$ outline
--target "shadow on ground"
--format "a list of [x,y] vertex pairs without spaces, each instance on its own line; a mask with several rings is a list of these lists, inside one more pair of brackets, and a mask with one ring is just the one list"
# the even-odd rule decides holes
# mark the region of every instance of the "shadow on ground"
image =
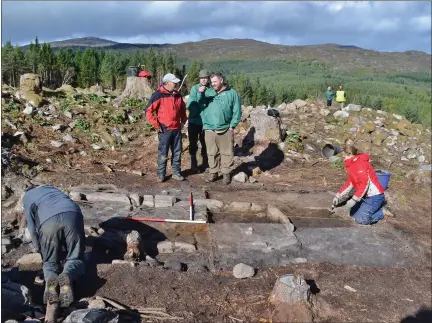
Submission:
[[238,166],[233,172],[233,176],[234,175],[240,172],[243,172],[250,176],[252,175],[252,170],[258,166],[263,172],[271,170],[279,166],[283,162],[284,158],[284,153],[279,149],[278,144],[270,143],[266,149],[258,156],[256,156],[254,161],[243,163]]
[[401,320],[400,323],[427,323],[432,322],[432,308],[421,308],[416,314],[412,316],[408,316]]

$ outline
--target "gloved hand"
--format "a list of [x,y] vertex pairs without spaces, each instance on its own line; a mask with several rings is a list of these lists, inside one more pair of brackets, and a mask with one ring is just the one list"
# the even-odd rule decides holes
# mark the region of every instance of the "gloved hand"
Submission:
[[336,195],[333,200],[332,205],[334,207],[340,204],[341,202],[341,198],[340,194],[336,194]]
[[351,199],[348,200],[345,206],[347,210],[349,210],[358,202],[356,201],[355,200],[351,198]]

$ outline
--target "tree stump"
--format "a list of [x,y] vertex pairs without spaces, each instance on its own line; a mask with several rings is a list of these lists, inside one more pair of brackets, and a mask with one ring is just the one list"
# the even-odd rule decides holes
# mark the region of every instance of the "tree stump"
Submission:
[[26,92],[32,92],[36,94],[37,94],[41,93],[42,89],[42,84],[39,75],[31,73],[27,73],[20,76],[20,90]]
[[310,297],[310,286],[306,282],[302,276],[292,275],[294,274],[289,274],[279,278],[276,282],[274,288],[270,297],[270,302],[275,303],[283,303],[294,304],[303,301],[309,301]]
[[133,98],[141,100],[148,100],[151,96],[154,91],[151,87],[148,79],[143,77],[127,77],[126,86],[124,90],[121,95],[116,98],[112,103],[120,104],[123,100]]
[[15,98],[21,101],[29,102],[32,106],[37,107],[41,106],[43,102],[43,99],[41,95],[42,89],[42,84],[39,75],[30,73],[21,75],[20,80],[20,89],[15,94]]

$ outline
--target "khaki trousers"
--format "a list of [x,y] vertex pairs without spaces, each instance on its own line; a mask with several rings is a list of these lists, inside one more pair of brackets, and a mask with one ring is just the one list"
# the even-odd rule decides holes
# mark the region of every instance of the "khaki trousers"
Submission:
[[208,159],[209,167],[209,173],[218,173],[219,171],[223,174],[230,174],[233,168],[234,164],[234,138],[233,131],[228,129],[223,133],[216,133],[215,131],[207,130],[205,132],[205,139],[207,150]]

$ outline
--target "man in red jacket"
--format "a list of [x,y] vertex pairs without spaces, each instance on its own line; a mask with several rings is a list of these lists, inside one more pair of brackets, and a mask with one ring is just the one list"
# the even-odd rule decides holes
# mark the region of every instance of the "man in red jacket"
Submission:
[[344,164],[348,174],[348,178],[344,185],[340,188],[333,201],[333,207],[345,201],[353,189],[355,190],[354,195],[347,201],[346,206],[350,210],[350,214],[357,223],[366,225],[375,223],[384,218],[384,216],[382,208],[385,202],[384,189],[379,181],[374,169],[369,162],[369,155],[365,154],[359,154],[357,150],[354,146],[346,146],[343,151],[342,154],[345,159]]
[[166,74],[162,80],[162,85],[152,95],[146,108],[146,117],[148,121],[158,132],[158,138],[159,142],[158,151],[158,165],[157,174],[159,182],[165,182],[166,170],[168,155],[168,151],[171,147],[172,159],[172,178],[181,181],[185,180],[181,173],[181,158],[182,146],[181,129],[187,120],[186,111],[186,107],[182,97],[175,89],[180,81],[174,74]]

